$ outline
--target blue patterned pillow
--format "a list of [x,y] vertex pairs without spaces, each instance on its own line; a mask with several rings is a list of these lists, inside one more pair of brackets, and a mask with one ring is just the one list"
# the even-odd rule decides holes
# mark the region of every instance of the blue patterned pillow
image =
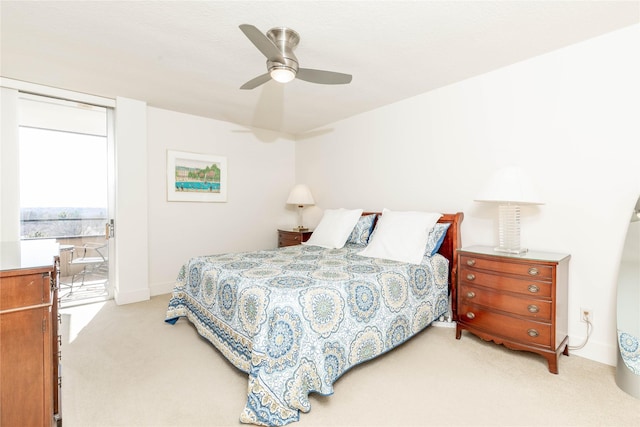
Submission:
[[367,245],[373,226],[374,220],[376,216],[375,214],[361,216],[358,221],[346,242],[360,245]]
[[430,231],[425,251],[425,256],[432,256],[437,253],[444,240],[447,231],[451,223],[436,223],[432,230]]

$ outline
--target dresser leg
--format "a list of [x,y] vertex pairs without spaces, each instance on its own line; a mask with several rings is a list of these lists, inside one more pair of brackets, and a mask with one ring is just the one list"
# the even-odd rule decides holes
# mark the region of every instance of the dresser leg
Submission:
[[461,328],[458,323],[456,326],[456,339],[458,339],[458,341],[461,337],[462,328]]
[[[558,353],[545,355],[548,361],[549,369],[550,373],[558,374],[558,360],[560,356],[560,352],[556,352]],[[569,349],[568,344],[566,344],[562,352],[565,356],[569,356]]]
[[554,374],[558,374],[558,359],[559,355],[555,354],[550,354],[552,355],[547,355],[546,357],[548,361],[549,371],[550,372]]

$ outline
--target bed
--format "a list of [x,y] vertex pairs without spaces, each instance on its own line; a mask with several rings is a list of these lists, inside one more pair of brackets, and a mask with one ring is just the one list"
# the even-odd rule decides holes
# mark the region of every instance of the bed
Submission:
[[[313,392],[325,395],[333,394],[333,383],[350,368],[387,352],[414,336],[450,310],[449,298],[456,288],[449,285],[456,282],[456,251],[460,244],[460,225],[464,214],[443,214],[437,222],[445,229],[435,254],[426,253],[418,265],[360,255],[363,250],[362,242],[349,242],[340,248],[301,245],[269,250],[195,257],[191,259],[180,269],[164,321],[173,324],[183,316],[235,366],[248,375],[247,403],[240,416],[240,422],[270,426],[283,425],[299,420],[299,413],[311,410],[308,395]],[[377,213],[365,212],[360,219],[373,218],[372,231],[379,217]]]

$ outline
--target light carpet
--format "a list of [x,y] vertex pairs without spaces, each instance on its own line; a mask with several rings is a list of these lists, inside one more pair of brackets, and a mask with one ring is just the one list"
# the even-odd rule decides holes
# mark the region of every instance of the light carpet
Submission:
[[[576,356],[560,356],[558,376],[548,372],[546,361],[538,355],[513,351],[464,333],[461,340],[455,340],[455,329],[430,327],[390,353],[354,368],[336,382],[333,396],[311,395],[311,411],[291,427],[323,426],[640,426],[640,401],[621,391],[614,382],[615,368]],[[175,326],[163,322],[169,295],[162,295],[141,303],[119,306],[112,301],[62,309],[62,411],[64,427],[123,426],[239,426],[239,415],[246,402],[247,375],[236,369],[183,318]]]

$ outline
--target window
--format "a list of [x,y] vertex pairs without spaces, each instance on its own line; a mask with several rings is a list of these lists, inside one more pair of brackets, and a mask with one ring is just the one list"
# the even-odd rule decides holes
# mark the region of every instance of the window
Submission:
[[21,238],[25,239],[104,235],[104,225],[108,217],[108,161],[107,116],[106,108],[24,94],[20,100],[19,160],[20,178]]

